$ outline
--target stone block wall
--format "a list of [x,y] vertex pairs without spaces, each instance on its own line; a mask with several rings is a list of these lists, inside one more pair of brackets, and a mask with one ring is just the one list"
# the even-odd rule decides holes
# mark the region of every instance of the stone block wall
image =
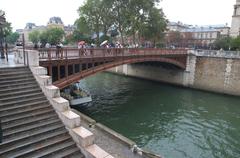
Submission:
[[111,69],[108,71],[112,72],[125,75],[130,76],[169,83],[183,86],[193,88],[214,92],[240,96],[240,52],[213,51],[207,50],[209,51],[195,50],[197,51],[190,50],[187,61],[186,70],[171,69],[165,68],[158,66],[140,65],[136,64],[119,66]]
[[125,75],[135,77],[152,80],[156,81],[165,82],[178,85],[182,85],[183,84],[184,76],[184,71],[182,70],[171,70],[160,67],[158,67],[147,65],[138,65],[132,64],[134,65],[124,65],[113,68],[109,70],[111,72]]

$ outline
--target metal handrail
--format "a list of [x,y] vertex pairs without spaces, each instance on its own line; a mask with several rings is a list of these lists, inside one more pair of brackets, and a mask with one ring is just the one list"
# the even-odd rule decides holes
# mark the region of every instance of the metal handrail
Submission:
[[87,58],[92,58],[105,57],[105,58],[122,56],[123,57],[136,57],[149,56],[170,55],[178,55],[187,54],[187,50],[185,49],[167,49],[147,48],[137,48],[139,49],[133,48],[80,48],[82,49],[74,48],[61,48],[60,50],[56,48],[44,48],[42,49],[38,49],[39,53],[39,59],[42,60],[49,60],[66,59]]

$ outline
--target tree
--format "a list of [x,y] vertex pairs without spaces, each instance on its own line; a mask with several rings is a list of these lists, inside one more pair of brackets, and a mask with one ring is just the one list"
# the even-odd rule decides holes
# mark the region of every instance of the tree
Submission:
[[239,47],[239,43],[240,44],[238,39],[233,39],[230,37],[225,37],[223,38],[218,38],[213,44],[214,48],[216,49],[220,49],[229,50],[230,48],[237,49]]
[[29,40],[35,45],[39,44],[37,43],[40,42],[40,32],[37,30],[35,30],[29,33]]
[[226,45],[230,43],[230,48],[233,50],[238,50],[239,52],[240,48],[240,36],[237,37],[233,39],[229,39],[225,44]]
[[14,44],[18,39],[20,35],[18,34],[20,33],[15,32],[13,33],[12,33],[6,37],[6,42],[12,44]]
[[92,30],[93,33],[96,33],[97,37],[97,45],[99,45],[100,38],[99,35],[101,28],[101,13],[100,15],[101,11],[101,0],[87,0],[85,4],[79,8],[80,19],[82,17],[83,17],[88,25],[90,30]]
[[143,30],[142,35],[147,39],[153,42],[153,43],[155,47],[156,42],[160,42],[161,38],[162,40],[164,36],[163,33],[166,28],[167,24],[166,24],[167,22],[161,9],[153,8],[149,11],[149,14],[143,26]]
[[76,30],[80,33],[85,35],[86,36],[90,36],[92,32],[91,31],[89,28],[89,26],[85,18],[83,17],[81,17],[75,21],[75,26],[78,28]]
[[48,44],[48,32],[46,31],[44,31],[40,33],[39,38],[41,44],[45,46],[46,44],[47,42]]
[[59,28],[49,28],[51,29],[47,29],[45,36],[47,35],[47,42],[51,44],[51,45],[55,45],[61,42],[64,36],[64,32],[63,29]]
[[89,26],[85,18],[83,17],[81,17],[75,21],[75,25],[77,28],[78,29],[74,30],[72,38],[72,41],[74,42],[83,41],[81,40],[86,41],[90,42],[91,38],[92,31],[91,30],[90,28],[89,30]]
[[[155,5],[159,3],[159,0],[86,0],[85,4],[78,9],[80,17],[78,21],[78,29],[82,35],[84,33],[80,31],[87,27],[88,30],[91,30],[91,33],[97,35],[97,45],[100,39],[99,34],[101,31],[106,36],[109,30],[116,30],[114,34],[120,34],[122,43],[124,44],[124,36],[132,36],[134,41],[135,41],[137,34],[139,39],[142,38],[146,38],[155,42],[159,41],[163,36],[163,32],[166,27],[166,20],[164,15],[161,9],[157,9]],[[83,29],[81,29],[80,24],[81,24]]]

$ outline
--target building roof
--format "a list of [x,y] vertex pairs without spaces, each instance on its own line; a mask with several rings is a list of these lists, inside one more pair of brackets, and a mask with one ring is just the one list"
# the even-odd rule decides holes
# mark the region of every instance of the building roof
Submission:
[[48,24],[63,24],[63,23],[60,17],[51,17],[49,20]]
[[169,22],[168,25],[171,26],[177,26],[182,28],[184,28],[178,31],[183,32],[194,32],[192,33],[197,32],[216,32],[220,30],[218,29],[222,29],[226,28],[229,29],[230,27],[225,24],[209,25],[197,26],[196,24],[195,26],[181,23],[182,22]]

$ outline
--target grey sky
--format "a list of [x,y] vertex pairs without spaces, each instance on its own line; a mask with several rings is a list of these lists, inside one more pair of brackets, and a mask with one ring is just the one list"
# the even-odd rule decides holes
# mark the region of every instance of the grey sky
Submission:
[[[80,5],[82,5],[84,0],[0,0],[0,8],[6,12],[6,17],[9,22],[11,22],[14,29],[24,28],[24,27],[27,22],[32,22],[38,25],[46,25],[50,17],[55,16],[61,17],[65,25],[73,24],[78,16],[77,10]],[[199,25],[222,24],[228,23],[229,27],[231,24],[231,18],[233,11],[233,6],[237,0],[163,0],[160,4],[167,18],[171,21],[180,21],[187,24]]]

